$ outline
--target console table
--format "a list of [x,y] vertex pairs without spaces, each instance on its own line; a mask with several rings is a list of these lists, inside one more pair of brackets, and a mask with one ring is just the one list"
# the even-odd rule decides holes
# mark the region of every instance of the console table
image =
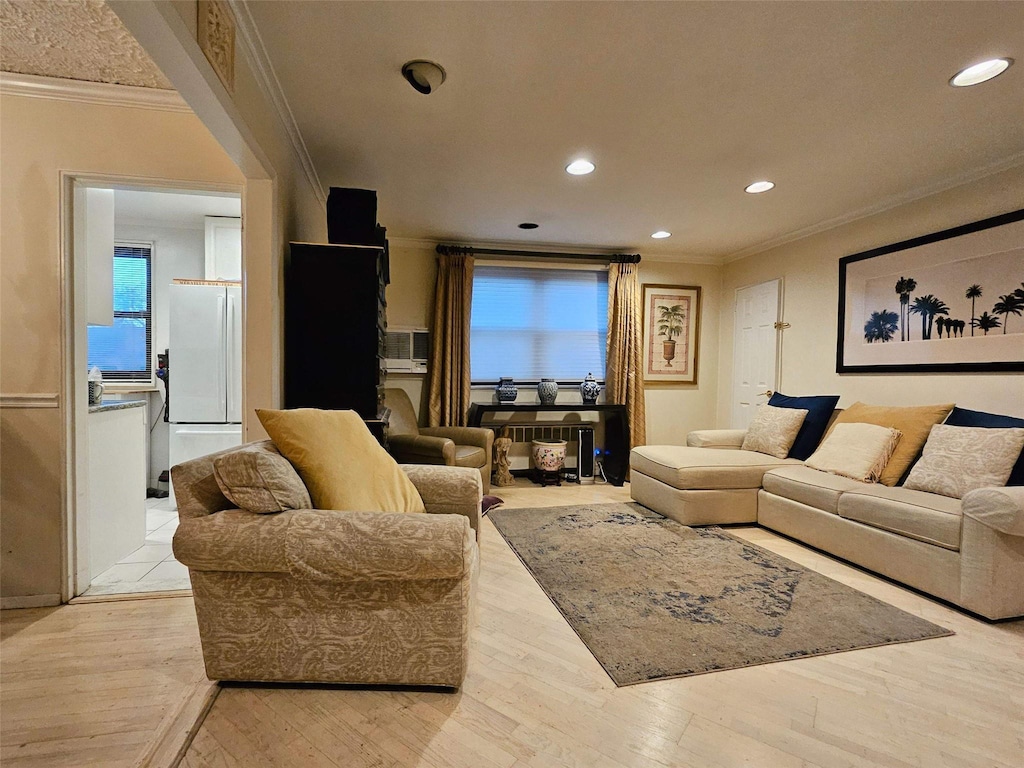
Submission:
[[[626,406],[619,404],[566,404],[542,405],[503,403],[493,404],[473,403],[468,411],[467,426],[480,428],[483,417],[488,414],[501,413],[528,413],[551,412],[574,413],[598,413],[603,420],[605,443],[601,458],[605,475],[610,483],[616,486],[623,486],[628,468],[629,446],[629,432]],[[518,425],[514,417],[506,423],[513,426]]]

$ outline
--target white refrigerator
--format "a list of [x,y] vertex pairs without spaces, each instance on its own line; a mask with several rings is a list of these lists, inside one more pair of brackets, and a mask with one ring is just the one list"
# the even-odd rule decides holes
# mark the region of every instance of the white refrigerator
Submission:
[[241,287],[236,283],[210,283],[196,284],[171,284],[169,291],[170,314],[169,335],[169,393],[168,402],[170,466],[234,446],[242,444],[241,377]]

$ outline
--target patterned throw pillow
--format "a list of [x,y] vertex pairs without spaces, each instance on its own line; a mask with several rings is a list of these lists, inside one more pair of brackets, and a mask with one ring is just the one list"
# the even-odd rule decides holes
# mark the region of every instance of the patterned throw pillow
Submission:
[[759,407],[756,415],[749,427],[740,449],[764,453],[781,459],[786,457],[801,427],[808,412],[806,409],[785,408],[764,405]]
[[243,448],[223,455],[214,460],[214,477],[223,495],[239,508],[260,514],[275,513],[292,509],[308,509],[313,506],[308,491],[291,463],[275,449],[257,443],[253,448]]
[[877,482],[898,444],[901,436],[900,430],[865,423],[836,424],[812,456],[807,459],[806,465],[812,468],[864,482]]
[[1024,445],[1024,428],[995,429],[978,427],[960,427],[945,425],[934,425],[931,430],[920,459],[911,471],[904,487],[935,493],[959,499],[972,490],[985,487],[1000,487],[1005,485]]

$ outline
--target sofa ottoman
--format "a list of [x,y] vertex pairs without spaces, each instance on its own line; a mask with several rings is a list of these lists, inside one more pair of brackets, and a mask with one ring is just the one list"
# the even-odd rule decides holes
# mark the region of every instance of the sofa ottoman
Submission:
[[[651,445],[634,448],[630,455],[630,481],[631,497],[644,506],[686,525],[707,525],[731,523],[752,523],[757,521],[757,495],[766,471],[789,465],[802,465],[801,461],[794,459],[780,459],[761,453],[731,448],[712,450],[694,446]],[[694,442],[707,443],[707,433],[690,433]],[[731,431],[718,431],[726,435]]]

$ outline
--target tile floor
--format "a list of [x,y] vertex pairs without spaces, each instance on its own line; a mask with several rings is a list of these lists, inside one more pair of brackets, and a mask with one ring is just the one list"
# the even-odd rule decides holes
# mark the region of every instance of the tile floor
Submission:
[[89,596],[191,589],[187,568],[174,559],[171,549],[171,541],[178,524],[177,512],[171,506],[171,499],[146,499],[147,534],[144,545],[93,579],[91,586],[84,594]]

